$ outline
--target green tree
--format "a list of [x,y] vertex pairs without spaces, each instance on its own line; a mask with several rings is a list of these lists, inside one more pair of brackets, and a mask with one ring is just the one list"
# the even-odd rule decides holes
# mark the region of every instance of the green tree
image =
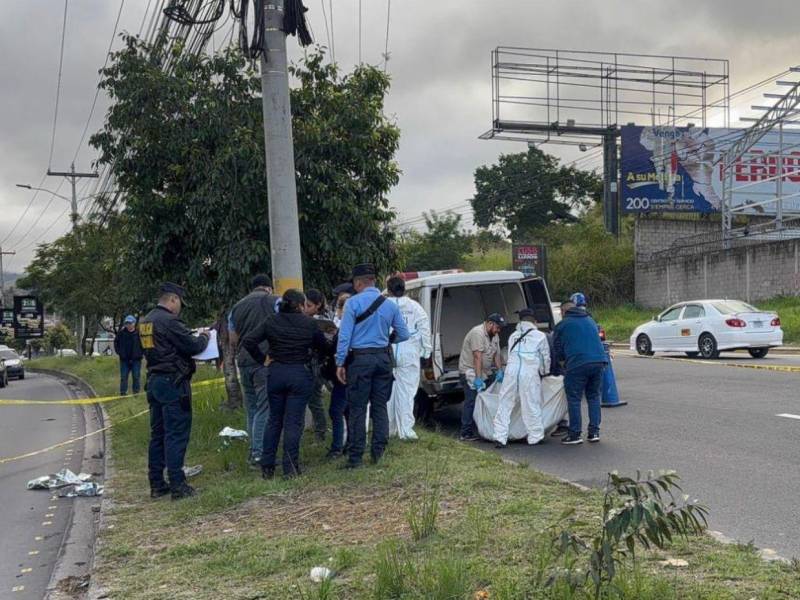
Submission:
[[72,344],[72,337],[67,327],[63,323],[59,323],[45,331],[44,340],[45,347],[48,352],[55,352],[64,348],[70,347]]
[[423,233],[412,231],[406,233],[401,245],[401,251],[405,270],[415,271],[459,268],[463,266],[465,256],[470,252],[471,244],[471,236],[461,228],[461,215],[450,213],[438,214],[434,211],[423,213],[427,230]]
[[527,241],[534,238],[538,232],[551,225],[574,222],[583,211],[600,198],[602,191],[602,182],[596,174],[571,167],[560,166],[558,159],[543,152],[537,148],[530,148],[527,152],[501,155],[496,165],[479,167],[475,172],[476,193],[471,200],[476,225],[483,228],[498,226],[504,227],[509,233],[512,240]]
[[[245,59],[233,49],[211,57],[179,54],[173,58],[172,73],[165,73],[142,40],[126,36],[124,49],[114,54],[100,82],[112,101],[103,130],[90,140],[100,151],[99,164],[109,165],[126,204],[122,211],[133,239],[127,258],[137,266],[140,286],[151,294],[159,281],[167,279],[186,284],[193,299],[191,316],[212,318],[246,291],[251,274],[270,270],[270,262],[260,80]],[[346,277],[353,263],[370,260],[387,273],[397,266],[387,193],[398,181],[399,171],[394,159],[399,139],[399,129],[383,115],[383,101],[390,81],[380,70],[364,66],[343,77],[334,65],[324,64],[322,53],[312,53],[291,71],[299,85],[291,91],[300,227],[306,284],[328,289]]]
[[70,320],[85,317],[87,326],[81,333],[82,343],[80,348],[86,348],[89,338],[94,338],[101,327],[103,317],[113,317],[115,322],[119,322],[126,311],[130,311],[135,282],[125,269],[124,255],[127,249],[123,219],[115,215],[108,219],[92,218],[51,243],[38,246],[34,260],[27,266],[26,275],[18,280],[18,285],[39,295],[48,312],[54,312]]

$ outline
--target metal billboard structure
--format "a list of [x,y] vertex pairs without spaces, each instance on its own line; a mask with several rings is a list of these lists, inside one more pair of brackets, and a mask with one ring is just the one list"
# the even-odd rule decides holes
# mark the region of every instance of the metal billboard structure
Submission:
[[589,147],[602,147],[604,167],[604,211],[606,228],[616,234],[619,227],[619,157],[617,140],[620,134],[620,124],[637,122],[655,126],[681,127],[691,125],[728,127],[730,116],[730,69],[728,60],[707,58],[510,47],[498,47],[492,51],[492,128],[480,137],[484,139],[496,139],[526,142],[530,145],[550,144],[575,145],[586,151]]

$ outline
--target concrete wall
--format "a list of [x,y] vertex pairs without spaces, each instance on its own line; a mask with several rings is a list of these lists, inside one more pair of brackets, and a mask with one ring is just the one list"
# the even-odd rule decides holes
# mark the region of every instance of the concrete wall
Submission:
[[800,240],[786,240],[687,257],[645,261],[637,254],[635,278],[636,292],[636,302],[644,307],[661,308],[678,301],[707,298],[733,298],[754,302],[780,295],[800,295]]
[[675,220],[641,217],[636,220],[634,246],[637,254],[647,254],[668,248],[676,239],[705,234],[721,232],[721,224],[719,219],[687,220]]

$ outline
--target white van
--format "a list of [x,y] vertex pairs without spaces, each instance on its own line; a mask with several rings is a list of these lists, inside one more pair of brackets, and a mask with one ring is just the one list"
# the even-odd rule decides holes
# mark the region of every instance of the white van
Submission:
[[419,402],[431,398],[439,402],[461,402],[458,363],[463,340],[470,329],[483,322],[488,315],[495,312],[502,314],[508,323],[501,333],[500,338],[501,347],[506,347],[508,339],[518,322],[516,311],[526,307],[534,309],[539,327],[545,331],[550,331],[556,325],[548,290],[542,277],[527,277],[518,271],[482,271],[433,275],[406,281],[407,295],[420,303],[431,319],[433,349],[431,362],[423,371],[420,387]]

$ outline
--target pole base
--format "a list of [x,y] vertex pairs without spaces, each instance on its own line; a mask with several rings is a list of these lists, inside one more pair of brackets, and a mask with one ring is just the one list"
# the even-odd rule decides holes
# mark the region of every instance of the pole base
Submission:
[[629,403],[626,401],[617,401],[619,402],[611,403],[602,403],[601,401],[601,407],[606,408],[614,407],[623,406],[627,405]]

